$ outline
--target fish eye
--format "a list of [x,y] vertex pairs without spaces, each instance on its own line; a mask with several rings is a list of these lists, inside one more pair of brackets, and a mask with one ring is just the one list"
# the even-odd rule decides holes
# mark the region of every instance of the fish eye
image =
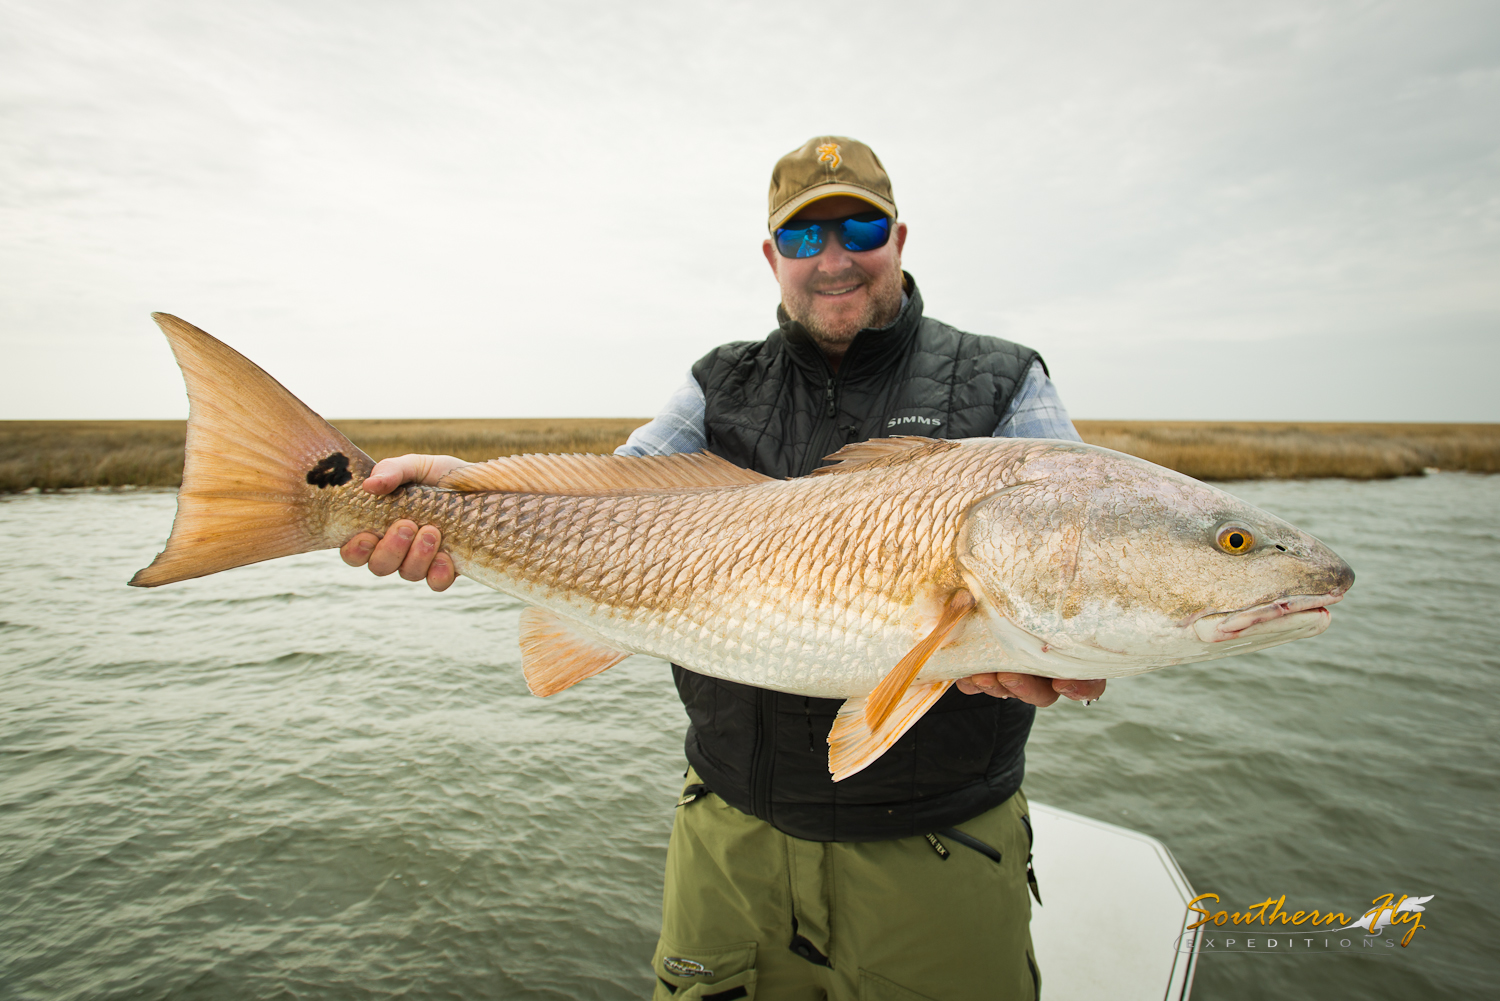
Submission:
[[1231,524],[1220,528],[1216,537],[1217,544],[1224,552],[1232,554],[1241,554],[1250,550],[1255,544],[1255,537],[1249,529],[1241,525]]

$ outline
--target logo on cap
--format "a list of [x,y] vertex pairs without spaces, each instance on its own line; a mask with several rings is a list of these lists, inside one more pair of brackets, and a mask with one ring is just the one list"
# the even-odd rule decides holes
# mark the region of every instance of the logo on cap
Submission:
[[840,147],[836,144],[824,144],[817,147],[818,159],[819,163],[826,162],[831,164],[831,169],[837,169],[841,162],[839,151]]

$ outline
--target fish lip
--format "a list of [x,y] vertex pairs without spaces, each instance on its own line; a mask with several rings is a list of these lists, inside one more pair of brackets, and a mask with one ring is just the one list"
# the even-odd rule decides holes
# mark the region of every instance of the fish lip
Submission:
[[1246,630],[1263,623],[1304,613],[1319,612],[1328,619],[1332,616],[1327,607],[1342,600],[1349,588],[1344,587],[1335,591],[1316,595],[1294,595],[1242,609],[1226,611],[1205,610],[1195,613],[1181,624],[1191,628],[1199,638],[1210,643],[1222,642],[1240,637]]

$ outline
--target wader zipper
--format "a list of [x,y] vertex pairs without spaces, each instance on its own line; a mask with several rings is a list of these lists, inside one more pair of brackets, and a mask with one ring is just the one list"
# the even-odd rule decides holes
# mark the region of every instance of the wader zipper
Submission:
[[686,806],[702,798],[711,792],[704,783],[698,783],[685,787],[676,805],[680,807]]
[[1034,843],[1034,836],[1029,816],[1022,814],[1021,819],[1028,836],[1027,879],[1030,890],[1039,905],[1043,904],[1040,896],[1038,883],[1033,864],[1033,856],[1031,850]]
[[978,852],[997,864],[1002,863],[1002,853],[986,843],[956,828],[951,827],[923,835],[941,859],[945,861],[950,857],[950,851],[937,836],[938,835]]

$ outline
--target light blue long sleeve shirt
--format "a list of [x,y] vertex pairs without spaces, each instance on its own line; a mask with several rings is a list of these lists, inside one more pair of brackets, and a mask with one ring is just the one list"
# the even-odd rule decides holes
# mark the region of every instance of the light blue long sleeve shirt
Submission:
[[[671,396],[655,418],[632,433],[625,444],[616,449],[616,454],[641,456],[703,451],[707,447],[704,392],[690,371],[687,379]],[[1039,361],[1031,365],[992,436],[998,437],[1039,438],[1081,441],[1054,386]]]

